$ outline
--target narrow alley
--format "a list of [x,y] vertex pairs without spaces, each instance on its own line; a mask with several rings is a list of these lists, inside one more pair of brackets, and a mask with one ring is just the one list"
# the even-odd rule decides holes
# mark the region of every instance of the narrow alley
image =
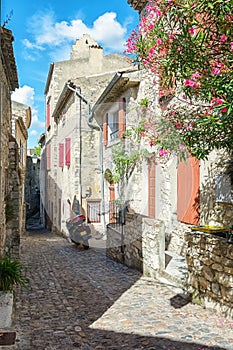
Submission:
[[16,309],[13,327],[17,334],[15,345],[7,347],[1,349],[28,350],[56,350],[81,349],[85,350],[102,349],[116,350],[125,349],[129,350],[134,349],[197,350],[210,349],[214,350],[233,349],[233,331],[231,322],[188,302],[165,285],[151,279],[143,277],[136,271],[112,261],[106,257],[103,249],[93,248],[85,250],[70,243],[63,238],[45,230],[37,231],[27,232],[27,237],[22,238],[21,247],[21,261],[27,269],[27,275],[30,279],[29,288],[18,290],[16,301]]

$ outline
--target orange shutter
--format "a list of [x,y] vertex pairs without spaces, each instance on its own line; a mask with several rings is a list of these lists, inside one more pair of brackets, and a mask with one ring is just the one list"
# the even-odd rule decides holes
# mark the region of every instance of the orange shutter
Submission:
[[106,146],[108,142],[108,115],[107,112],[104,116],[103,125],[103,144]]
[[46,129],[48,129],[50,125],[50,105],[51,104],[47,103],[46,108]]
[[200,205],[199,201],[200,181],[200,172],[199,161],[193,157],[189,157],[186,162],[181,162],[178,164],[177,185],[177,220],[186,223],[190,224],[199,225],[199,209]]
[[148,216],[151,217],[155,218],[155,178],[156,172],[155,163],[151,162],[148,166]]
[[121,98],[119,102],[119,110],[118,114],[119,120],[119,137],[122,137],[124,132],[125,132],[126,128],[126,122],[125,118],[126,106],[125,98]]
[[46,156],[47,170],[50,170],[51,168],[51,144],[47,144],[46,149]]
[[110,201],[109,206],[110,204],[109,218],[109,222],[111,223],[115,223],[116,221],[116,211],[115,194],[115,189],[114,182],[111,182],[109,186],[110,196]]

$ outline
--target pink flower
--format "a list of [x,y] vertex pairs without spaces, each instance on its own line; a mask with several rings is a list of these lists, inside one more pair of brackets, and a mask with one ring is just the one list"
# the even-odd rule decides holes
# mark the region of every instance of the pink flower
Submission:
[[213,69],[212,67],[212,72],[217,75],[218,74],[220,73],[220,69],[216,67],[214,67]]
[[224,102],[224,100],[222,99],[216,99],[216,103],[219,104],[223,104]]
[[157,41],[157,44],[160,45],[162,44],[162,39],[160,37]]
[[200,75],[198,71],[197,71],[193,74],[192,74],[191,78],[194,79],[199,77]]
[[151,148],[154,144],[154,143],[151,139],[151,141],[149,141],[149,145]]
[[224,34],[220,36],[220,41],[223,42],[227,40],[229,38]]
[[195,83],[194,81],[187,79],[185,81],[185,86],[187,86],[194,87]]
[[161,90],[159,93],[160,96],[164,96],[164,92],[165,94],[164,90]]
[[226,113],[228,110],[228,108],[226,107],[222,108],[221,111],[222,113]]
[[189,28],[188,30],[189,34],[194,35],[195,33],[195,32],[194,28]]
[[159,152],[159,156],[161,157],[162,156],[166,156],[170,153],[168,151],[163,149],[162,147]]
[[149,54],[152,55],[153,55],[155,51],[153,47],[151,49],[150,47]]
[[219,67],[220,68],[224,65],[220,62],[216,62],[218,61],[214,62],[215,66]]
[[177,123],[176,126],[179,131],[181,128],[181,124],[179,123]]
[[233,51],[233,42],[230,42],[231,51]]
[[162,14],[163,13],[159,10],[157,10],[156,13],[159,18]]
[[182,144],[180,144],[179,147],[180,150],[184,150],[185,148],[186,147]]
[[191,131],[193,129],[193,125],[191,124],[189,124],[186,129],[188,130],[186,131]]

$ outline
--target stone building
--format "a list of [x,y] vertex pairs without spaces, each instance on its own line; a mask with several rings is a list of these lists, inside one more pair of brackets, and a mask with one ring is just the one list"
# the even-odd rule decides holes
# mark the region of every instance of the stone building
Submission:
[[21,236],[25,233],[26,213],[26,201],[25,197],[26,183],[26,177],[27,155],[27,148],[28,130],[30,126],[31,122],[31,108],[28,106],[18,102],[12,100],[12,135],[16,140],[19,156],[18,160],[19,166],[19,193],[21,194],[19,200],[19,212],[18,210],[19,218],[19,224],[16,231],[14,227],[14,232],[18,231],[19,236]]
[[99,141],[100,134],[99,126],[92,120],[91,107],[114,75],[116,71],[132,66],[132,62],[123,55],[116,54],[104,55],[103,50],[90,36],[86,34],[73,45],[69,60],[51,64],[45,89],[46,105],[46,144],[42,157],[46,157],[46,172],[45,183],[46,188],[44,202],[47,215],[47,225],[67,234],[66,219],[75,214],[83,212],[87,217],[88,222],[99,224],[103,222],[102,208],[103,201],[101,187],[101,180],[102,174],[99,165],[100,150]]
[[26,228],[30,227],[31,228],[33,227],[33,223],[37,226],[40,222],[40,157],[36,155],[34,149],[27,149],[26,172],[26,189],[25,193],[26,207]]
[[[161,222],[163,234],[154,234],[148,231],[147,238],[142,231],[142,242],[138,242],[144,258],[150,255],[152,259],[157,256],[156,262],[153,266],[153,260],[146,265],[145,272],[155,276],[168,270],[169,264],[179,256],[187,260],[190,278],[186,280],[197,298],[204,300],[204,305],[219,306],[218,310],[233,309],[232,288],[228,290],[231,295],[226,297],[225,289],[232,285],[232,269],[216,267],[216,262],[228,260],[227,267],[232,258],[232,248],[222,242],[223,238],[219,238],[221,243],[217,243],[215,237],[200,238],[196,239],[190,233],[190,227],[197,225],[223,226],[227,228],[233,224],[232,163],[222,151],[212,151],[207,161],[200,161],[190,156],[186,164],[178,161],[175,157],[167,161],[160,159],[154,166],[150,180],[155,185],[151,192],[151,210],[147,212],[149,217],[155,219],[151,226],[155,230],[154,233],[159,230],[155,223]],[[142,68],[140,85],[143,85],[144,97],[149,98],[151,110],[158,111],[164,107],[156,92],[156,87],[151,80],[151,74]],[[129,4],[142,15],[147,4],[147,0],[128,0]],[[158,248],[152,255],[148,254],[147,243],[152,244],[151,239],[152,235]],[[135,223],[129,222],[128,228],[124,228],[126,232],[131,233],[130,225],[136,227]],[[221,279],[227,282],[223,288],[218,286]],[[201,248],[205,246],[208,254],[208,259],[202,256],[206,252]],[[205,271],[211,269],[211,280]],[[226,257],[221,254],[226,249]],[[166,241],[161,245],[161,239]],[[198,243],[196,249],[194,241]],[[146,264],[142,261],[141,267]],[[139,253],[136,259],[140,259]],[[218,249],[219,245],[224,248]],[[209,266],[205,265],[208,260]],[[118,259],[122,257],[118,254]],[[211,297],[214,302],[210,302]],[[208,242],[209,248],[205,243]],[[199,270],[197,274],[197,265]],[[203,294],[209,297],[203,297]]]
[[9,182],[13,177],[9,176],[11,170],[9,166],[9,158],[12,154],[9,154],[9,148],[16,142],[11,137],[11,117],[12,113],[11,106],[11,92],[15,90],[18,86],[18,79],[16,66],[13,49],[13,37],[12,32],[4,27],[0,27],[0,53],[1,57],[0,64],[0,98],[1,102],[0,109],[0,143],[1,147],[0,152],[0,257],[10,248],[11,244],[10,239],[6,235],[7,229],[7,225],[13,213],[13,205],[9,186]]

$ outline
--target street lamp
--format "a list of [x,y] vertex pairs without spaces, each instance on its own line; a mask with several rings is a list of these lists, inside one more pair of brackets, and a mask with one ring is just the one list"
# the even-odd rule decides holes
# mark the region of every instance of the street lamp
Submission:
[[32,162],[33,164],[37,164],[38,157],[36,153],[34,153],[32,157],[30,158],[32,158]]

